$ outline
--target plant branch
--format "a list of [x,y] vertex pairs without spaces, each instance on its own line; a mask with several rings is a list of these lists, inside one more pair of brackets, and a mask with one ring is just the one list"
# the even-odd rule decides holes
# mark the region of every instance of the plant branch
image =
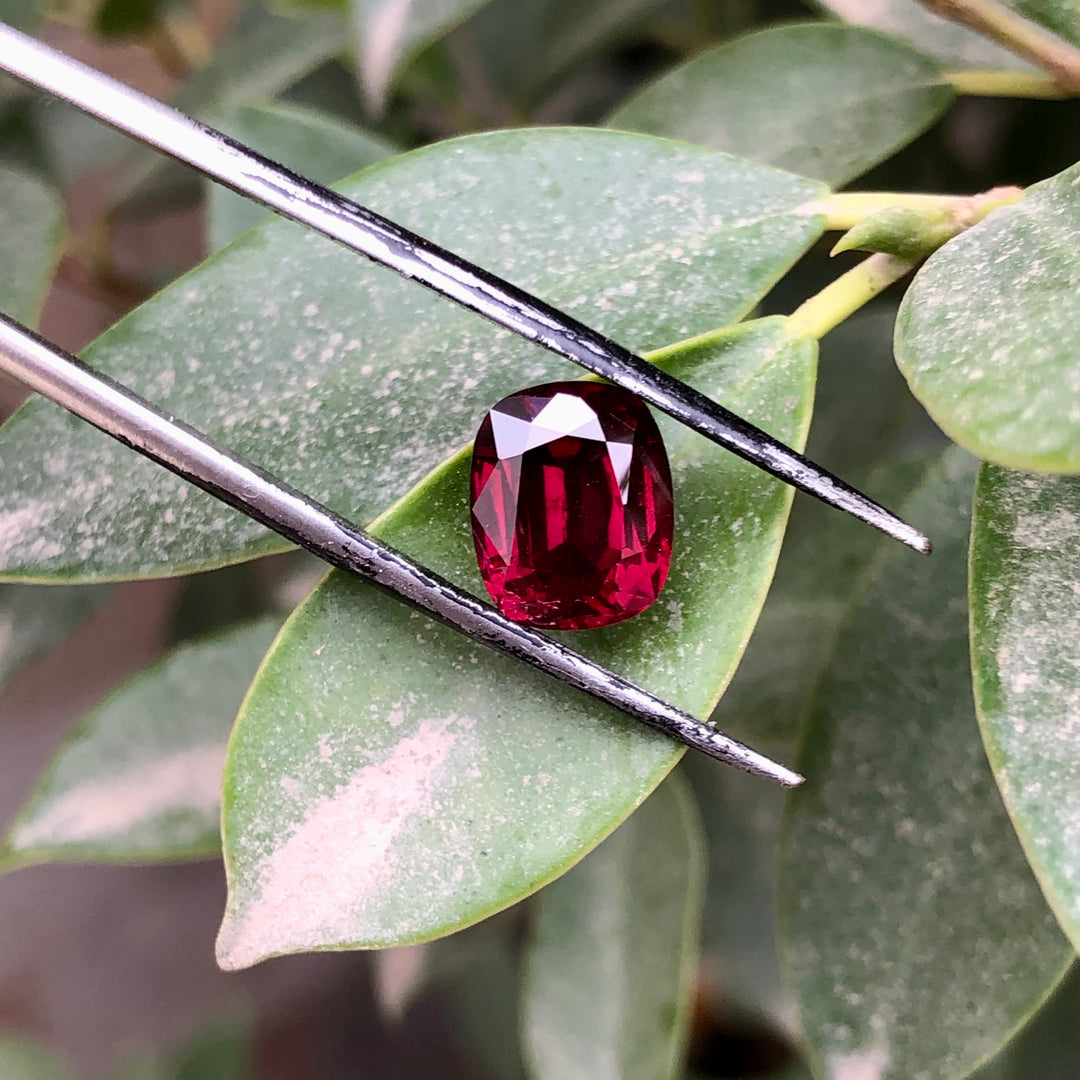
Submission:
[[994,70],[959,70],[945,73],[943,77],[961,95],[1051,100],[1075,97],[1078,91],[1068,89],[1050,75],[1037,72]]
[[824,215],[826,231],[847,231],[886,211],[900,209],[909,210],[931,221],[946,220],[955,223],[957,233],[980,221],[993,209],[1019,201],[1023,194],[1023,189],[1012,186],[1004,186],[971,196],[912,193],[874,192],[835,193],[802,208],[803,212]]
[[914,269],[920,260],[916,258],[904,258],[878,253],[867,258],[800,305],[788,319],[787,334],[791,337],[810,337],[819,339],[895,282]]
[[921,194],[884,192],[844,192],[832,194],[803,207],[803,212],[822,215],[826,218],[825,231],[846,231],[867,218],[884,210],[900,207],[910,209],[922,214],[947,212],[960,197],[951,195]]
[[1030,23],[990,0],[921,0],[924,6],[937,15],[967,27],[995,41],[1049,73],[1056,83],[1070,93],[1080,93],[1080,50]]

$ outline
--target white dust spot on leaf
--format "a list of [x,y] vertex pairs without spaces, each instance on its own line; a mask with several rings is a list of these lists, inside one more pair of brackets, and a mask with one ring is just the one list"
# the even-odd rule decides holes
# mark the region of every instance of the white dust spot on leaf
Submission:
[[1080,523],[1075,514],[1064,508],[1058,508],[1052,513],[1018,514],[1012,540],[1018,545],[1030,549],[1056,551],[1061,550],[1080,533]]
[[11,837],[12,848],[19,850],[100,841],[123,836],[132,829],[166,813],[178,811],[196,811],[212,817],[220,804],[220,788],[225,749],[222,744],[187,749],[170,757],[153,761],[117,775],[91,781],[75,787],[49,802],[42,811],[15,825]]
[[363,767],[332,794],[312,801],[295,831],[264,859],[254,898],[243,912],[227,912],[217,947],[219,965],[226,970],[242,969],[276,953],[326,947],[328,943],[349,941],[364,924],[364,910],[390,886],[396,863],[393,844],[405,828],[437,814],[437,792],[444,766],[466,722],[452,714],[442,719],[422,721],[415,735],[400,740],[386,758]]
[[831,1054],[828,1058],[825,1073],[832,1080],[881,1080],[890,1062],[890,1052],[883,1036],[879,1034],[870,1045],[858,1050]]

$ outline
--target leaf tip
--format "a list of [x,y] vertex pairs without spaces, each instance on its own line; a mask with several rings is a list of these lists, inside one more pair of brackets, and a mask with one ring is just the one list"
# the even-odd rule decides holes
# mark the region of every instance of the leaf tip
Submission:
[[273,953],[265,950],[259,941],[255,940],[251,934],[245,931],[245,920],[237,918],[230,908],[225,914],[215,944],[215,958],[218,966],[222,971],[231,972],[243,970],[269,958]]

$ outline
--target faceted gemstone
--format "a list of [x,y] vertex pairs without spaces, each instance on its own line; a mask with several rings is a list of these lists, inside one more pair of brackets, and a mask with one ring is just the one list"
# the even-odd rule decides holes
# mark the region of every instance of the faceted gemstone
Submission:
[[668,575],[674,523],[669,464],[657,425],[644,403],[627,390],[609,384],[561,382],[521,390],[496,404],[482,422],[475,442],[471,476],[472,527],[481,576],[497,607],[511,620],[546,628],[581,629],[605,626],[637,614],[655,601]]

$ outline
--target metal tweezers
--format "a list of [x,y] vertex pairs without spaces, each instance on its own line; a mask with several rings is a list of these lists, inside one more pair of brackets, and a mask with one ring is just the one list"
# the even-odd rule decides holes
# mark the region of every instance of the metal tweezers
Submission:
[[[371,211],[272,162],[222,134],[0,22],[0,69],[194,168],[217,181],[315,230],[631,391],[659,409],[777,477],[849,513],[923,553],[931,550],[927,538],[873,501],[715,402],[557,309]],[[548,673],[668,735],[723,762],[793,787],[802,781],[799,775],[566,647],[516,623],[268,473],[248,463],[0,313],[0,370],[135,450],[336,567],[359,576],[467,636]]]

